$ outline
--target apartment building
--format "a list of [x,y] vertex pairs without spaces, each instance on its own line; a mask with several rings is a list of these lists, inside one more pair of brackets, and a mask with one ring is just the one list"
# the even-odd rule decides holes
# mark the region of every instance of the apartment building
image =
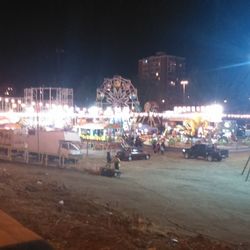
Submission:
[[139,60],[138,65],[138,74],[140,85],[140,90],[139,94],[140,98],[143,102],[150,101],[150,100],[155,101],[160,104],[161,102],[171,105],[169,106],[181,104],[183,101],[183,91],[181,81],[185,79],[186,67],[186,60],[185,58],[172,55],[168,55],[163,52],[157,52],[156,55],[144,58]]

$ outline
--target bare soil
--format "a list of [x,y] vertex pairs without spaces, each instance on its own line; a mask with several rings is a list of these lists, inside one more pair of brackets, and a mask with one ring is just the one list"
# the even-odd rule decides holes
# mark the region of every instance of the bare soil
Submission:
[[150,161],[121,162],[122,178],[109,178],[96,175],[99,167],[104,165],[105,153],[85,158],[78,170],[52,168],[5,162],[0,162],[0,208],[27,227],[40,235],[56,249],[60,250],[69,249],[146,249],[150,250],[161,249],[216,249],[220,250],[231,249],[245,250],[250,248],[249,240],[250,228],[250,179],[247,183],[240,174],[248,157],[247,153],[232,154],[229,159],[222,162],[208,162],[201,160],[184,160],[179,153],[172,153],[168,152],[164,155],[153,155]]

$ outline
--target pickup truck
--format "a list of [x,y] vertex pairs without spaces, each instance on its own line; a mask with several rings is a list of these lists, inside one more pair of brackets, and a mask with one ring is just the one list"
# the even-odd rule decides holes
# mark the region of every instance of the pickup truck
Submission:
[[196,144],[190,148],[186,148],[182,150],[183,154],[186,159],[192,158],[196,158],[201,157],[209,161],[213,161],[215,160],[220,161],[224,158],[228,157],[229,155],[229,151],[226,149],[219,149],[214,146],[215,145],[201,144]]

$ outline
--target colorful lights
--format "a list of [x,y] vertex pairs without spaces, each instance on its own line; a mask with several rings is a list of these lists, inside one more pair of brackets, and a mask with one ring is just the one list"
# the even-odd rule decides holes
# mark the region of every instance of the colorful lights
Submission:
[[178,106],[171,110],[159,113],[160,112],[133,112],[133,110],[128,107],[117,107],[113,108],[110,106],[105,109],[95,106],[89,108],[75,107],[64,104],[59,105],[54,103],[44,102],[30,102],[30,104],[24,103],[24,99],[18,98],[0,97],[0,107],[2,112],[7,118],[11,116],[11,120],[18,120],[22,119],[25,120],[25,125],[30,126],[36,126],[39,121],[39,126],[44,127],[63,128],[71,124],[71,125],[78,119],[90,119],[97,122],[104,121],[111,124],[114,123],[128,125],[132,122],[136,122],[137,118],[151,117],[152,119],[157,118],[161,118],[164,120],[175,121],[182,121],[186,119],[192,119],[198,116],[205,120],[212,122],[220,122],[224,119],[250,119],[250,114],[223,114],[223,107],[217,104],[198,106]]

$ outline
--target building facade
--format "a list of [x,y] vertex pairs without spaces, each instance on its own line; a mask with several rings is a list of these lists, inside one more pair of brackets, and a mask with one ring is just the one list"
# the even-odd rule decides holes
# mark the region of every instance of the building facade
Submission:
[[138,74],[140,85],[140,90],[139,95],[141,100],[145,101],[156,101],[160,105],[169,107],[183,103],[183,87],[180,82],[185,79],[186,67],[186,58],[170,55],[168,55],[163,52],[157,52],[156,55],[144,58],[139,60],[138,65]]

